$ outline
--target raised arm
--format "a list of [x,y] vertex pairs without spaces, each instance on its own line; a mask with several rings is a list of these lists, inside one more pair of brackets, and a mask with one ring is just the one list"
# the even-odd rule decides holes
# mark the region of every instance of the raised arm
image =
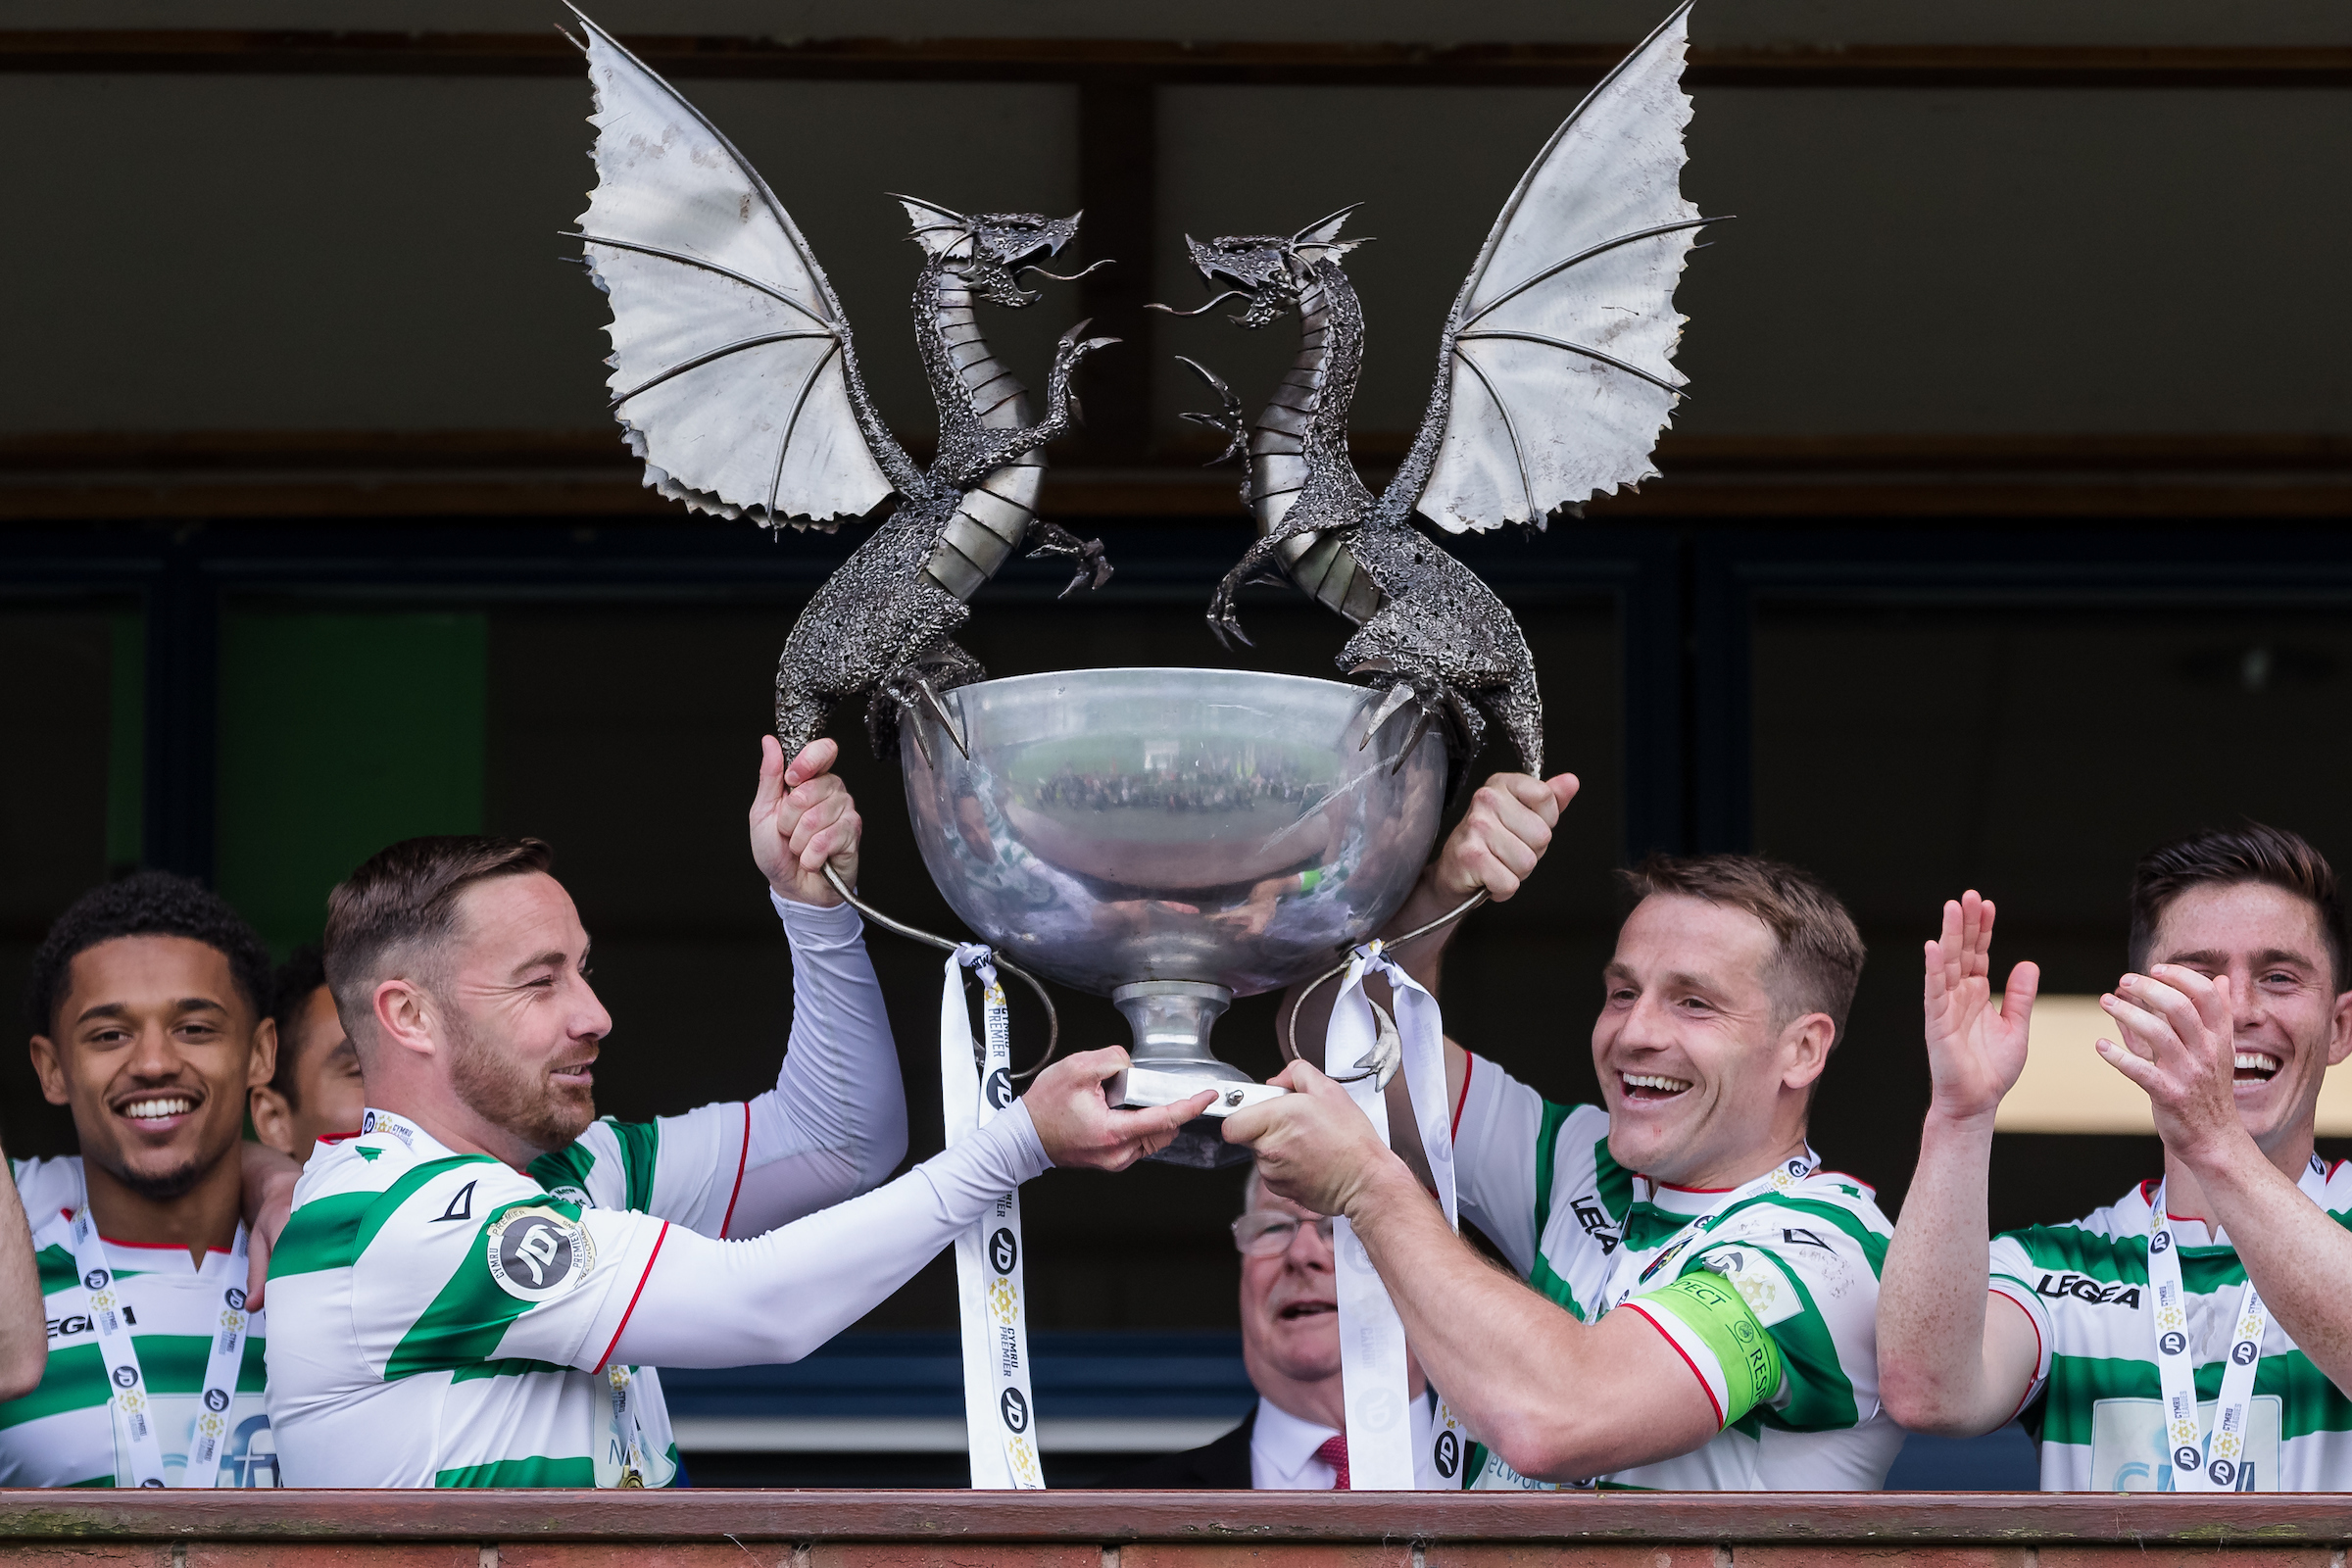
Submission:
[[861,823],[848,790],[830,770],[839,749],[830,739],[813,743],[787,766],[775,739],[763,736],[760,776],[749,818],[752,850],[787,930],[794,956],[794,1018],[776,1087],[749,1102],[738,1189],[710,1235],[753,1236],[875,1187],[906,1152],[907,1119],[899,1060],[881,992],[863,944],[861,923],[823,875],[828,864],[855,888]]
[[[26,1212],[13,1179],[0,1179],[6,1194],[0,1194],[0,1399],[15,1399],[38,1386],[44,1375],[48,1352],[45,1312]],[[0,1152],[0,1173],[9,1169],[5,1154]]]
[[[1403,906],[1385,924],[1381,936],[1394,938],[1446,914],[1482,888],[1494,903],[1512,898],[1547,851],[1560,815],[1581,787],[1576,775],[1564,773],[1547,780],[1520,773],[1496,773],[1474,793],[1467,811],[1423,872]],[[1299,1004],[1293,1033],[1300,1056],[1320,1066],[1336,988],[1327,983]],[[1458,921],[1396,951],[1396,961],[1423,987],[1437,996],[1444,953],[1462,923]],[[1413,1115],[1400,1078],[1390,1087],[1390,1120],[1400,1152],[1417,1170],[1426,1170]],[[1468,1070],[1465,1050],[1450,1038],[1445,1043],[1449,1102],[1458,1103]],[[1282,998],[1278,1028],[1288,1023],[1302,987],[1295,987]],[[1387,982],[1374,977],[1366,987],[1374,1002],[1387,1004]]]
[[1919,1160],[1883,1268],[1878,1310],[1878,1350],[1883,1403],[1905,1428],[1947,1436],[1973,1436],[1997,1429],[2017,1413],[2033,1386],[2040,1350],[2038,1335],[2021,1307],[1988,1289],[1987,1180],[1995,1112],[2025,1066],[2030,1015],[2039,977],[2036,965],[2023,961],[2013,969],[2000,1007],[1992,1005],[1988,958],[1995,907],[1973,891],[1944,906],[1941,937],[1925,945],[1924,1011],[1932,1089]]
[[1295,1062],[1279,1079],[1297,1094],[1244,1109],[1227,1120],[1228,1139],[1252,1145],[1268,1188],[1321,1212],[1345,1212],[1388,1287],[1420,1366],[1476,1437],[1524,1476],[1576,1482],[1690,1452],[1776,1392],[1783,1373],[1773,1357],[1766,1377],[1712,1351],[1718,1313],[1745,1314],[1737,1293],[1704,1275],[1588,1324],[1483,1260],[1455,1235],[1400,1158],[1380,1145],[1369,1121],[1342,1089],[1307,1064]]
[[[2168,1153],[2194,1175],[2203,1192],[2209,1223],[2227,1232],[2272,1317],[2338,1391],[2352,1390],[2352,1302],[2343,1286],[2352,1276],[2352,1235],[2297,1186],[2307,1143],[2265,1152],[2247,1129],[2236,1105],[2234,1029],[2231,978],[2160,963],[2145,976],[2128,974],[2102,1002],[2123,1042],[2098,1041],[2101,1057],[2147,1092]],[[2328,1053],[2330,1066],[2352,1054],[2352,995],[2336,997]],[[2259,975],[2250,989],[2258,993],[2269,977]],[[2238,1005],[2261,1006],[2258,994]]]
[[717,1367],[796,1361],[877,1306],[1004,1193],[1052,1165],[1119,1170],[1160,1148],[1214,1098],[1207,1092],[1177,1104],[1143,1110],[1110,1109],[1105,1103],[1102,1083],[1128,1064],[1125,1053],[1114,1048],[1067,1057],[1044,1071],[1017,1104],[973,1135],[881,1188],[751,1240],[728,1243],[672,1231],[656,1251],[638,1294],[602,1359],[631,1364]]
[[897,1050],[858,916],[823,876],[828,863],[854,887],[861,823],[846,786],[829,770],[839,749],[830,738],[812,743],[787,765],[773,737],[761,738],[762,762],[749,818],[751,848],[790,945],[794,993],[791,1030],[775,1086],[748,1101],[715,1103],[645,1124],[599,1123],[578,1143],[533,1166],[533,1173],[553,1188],[576,1184],[607,1207],[637,1207],[710,1237],[756,1235],[866,1191],[885,1179],[905,1155],[908,1129]]

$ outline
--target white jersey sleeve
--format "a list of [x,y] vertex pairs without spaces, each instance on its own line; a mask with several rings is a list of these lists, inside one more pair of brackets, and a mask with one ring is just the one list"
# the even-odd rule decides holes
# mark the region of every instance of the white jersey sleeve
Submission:
[[749,1240],[725,1242],[672,1229],[649,1260],[640,1298],[605,1355],[618,1362],[691,1368],[796,1362],[872,1310],[1008,1192],[1050,1167],[1025,1105],[1018,1102],[950,1149],[877,1190]]
[[1989,1247],[1988,1291],[2010,1299],[2025,1311],[2032,1323],[2037,1338],[2037,1362],[2029,1388],[2019,1406],[2022,1410],[2041,1392],[2052,1370],[2052,1348],[2057,1339],[2049,1309],[2034,1286],[2035,1266],[2023,1245],[2011,1234],[1996,1235]]
[[[1522,1278],[1531,1278],[1541,1258],[1551,1212],[1557,1176],[1564,1175],[1559,1147],[1563,1137],[1606,1138],[1605,1116],[1593,1108],[1551,1102],[1488,1059],[1470,1054],[1455,1128],[1455,1171],[1461,1214],[1495,1244]],[[1568,1165],[1580,1171],[1592,1161],[1589,1148],[1580,1160],[1572,1150]]]
[[644,1123],[597,1122],[574,1145],[534,1161],[530,1173],[552,1192],[597,1208],[639,1210],[711,1237],[756,1235],[867,1190],[883,1180],[905,1154],[907,1137],[905,1097],[896,1049],[856,910],[846,906],[822,909],[770,896],[787,931],[794,959],[794,1019],[776,1087],[747,1102],[722,1102]]
[[47,1221],[66,1211],[75,1210],[87,1200],[82,1163],[78,1154],[38,1159],[11,1160],[13,1178],[32,1230],[38,1231]]

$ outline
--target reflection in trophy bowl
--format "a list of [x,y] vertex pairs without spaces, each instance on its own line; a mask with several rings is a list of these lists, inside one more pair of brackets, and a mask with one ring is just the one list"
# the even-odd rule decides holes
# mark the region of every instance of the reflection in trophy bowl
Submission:
[[[1364,744],[1381,692],[1330,681],[1222,669],[1123,668],[1051,673],[975,683],[943,696],[969,754],[964,756],[933,715],[920,718],[929,763],[906,721],[900,747],[913,829],[932,877],[960,918],[1013,961],[1072,988],[1111,996],[1134,1029],[1133,1069],[1114,1089],[1130,1104],[1159,1103],[1250,1082],[1208,1052],[1208,1030],[1233,997],[1280,989],[1317,974],[1396,912],[1430,854],[1443,808],[1447,750],[1434,725],[1396,766],[1414,713],[1400,710]],[[1164,1156],[1199,1165],[1220,1162],[1226,1146],[1198,1124]]]

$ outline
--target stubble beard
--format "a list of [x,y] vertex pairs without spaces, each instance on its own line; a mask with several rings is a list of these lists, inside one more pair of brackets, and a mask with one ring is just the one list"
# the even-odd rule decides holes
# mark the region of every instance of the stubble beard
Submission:
[[160,1172],[140,1171],[119,1162],[111,1166],[110,1173],[121,1184],[144,1200],[154,1202],[170,1202],[182,1197],[195,1188],[219,1160],[207,1161],[198,1156],[173,1169]]
[[450,1009],[451,1043],[451,1084],[458,1097],[469,1109],[531,1147],[547,1152],[563,1149],[576,1140],[594,1119],[592,1096],[585,1104],[570,1103],[557,1094],[543,1069],[520,1062],[480,1038],[454,1008]]

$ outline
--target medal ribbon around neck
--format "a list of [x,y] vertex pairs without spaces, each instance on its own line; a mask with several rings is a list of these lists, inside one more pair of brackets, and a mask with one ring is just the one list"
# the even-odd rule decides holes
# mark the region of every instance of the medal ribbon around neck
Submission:
[[1719,1200],[1690,1220],[1643,1265],[1630,1282],[1622,1280],[1631,1252],[1624,1248],[1608,1275],[1601,1294],[1602,1315],[1622,1305],[1685,1250],[1695,1238],[1712,1230],[1731,1209],[1761,1194],[1789,1191],[1810,1176],[1821,1164],[1820,1156],[1808,1146],[1801,1154],[1782,1161],[1770,1171],[1720,1196]]
[[[1459,1229],[1442,1018],[1438,1003],[1374,942],[1353,950],[1327,1028],[1325,1061],[1385,1142],[1390,1138],[1382,1056],[1393,1039],[1442,1210],[1449,1226]],[[1351,1488],[1356,1491],[1410,1490],[1417,1485],[1404,1334],[1391,1296],[1345,1215],[1334,1218],[1335,1284],[1343,1356],[1342,1372]],[[1442,1486],[1458,1486],[1471,1439],[1441,1395],[1431,1424],[1432,1467]],[[1372,973],[1384,976],[1391,986],[1395,1033],[1380,1028],[1363,984]]]
[[[70,1224],[74,1254],[109,1382],[110,1404],[127,1439],[131,1485],[148,1489],[168,1485],[152,1396],[144,1378],[114,1268],[86,1202]],[[221,1308],[208,1353],[202,1392],[187,1439],[186,1460],[180,1485],[183,1489],[210,1489],[217,1486],[249,1322],[243,1286],[248,1235],[241,1223],[234,1236],[229,1273],[234,1283],[221,1290]]]
[[2151,1321],[2175,1488],[2182,1492],[2233,1491],[2243,1460],[2247,1415],[2269,1315],[2250,1274],[2241,1292],[2210,1443],[2200,1428],[2194,1378],[2195,1370],[2177,1238],[2169,1218],[2164,1185],[2159,1186],[2151,1200],[2148,1242]]
[[[1026,1346],[1020,1211],[1017,1191],[996,1198],[988,1213],[956,1240],[969,1463],[974,1490],[1027,1490],[1044,1488]],[[1009,1074],[1009,1028],[1005,995],[987,946],[965,943],[947,958],[941,1012],[941,1072],[946,1140],[950,1147],[986,1125],[1015,1099]],[[983,986],[984,1038],[977,1062],[960,969],[970,966]]]

